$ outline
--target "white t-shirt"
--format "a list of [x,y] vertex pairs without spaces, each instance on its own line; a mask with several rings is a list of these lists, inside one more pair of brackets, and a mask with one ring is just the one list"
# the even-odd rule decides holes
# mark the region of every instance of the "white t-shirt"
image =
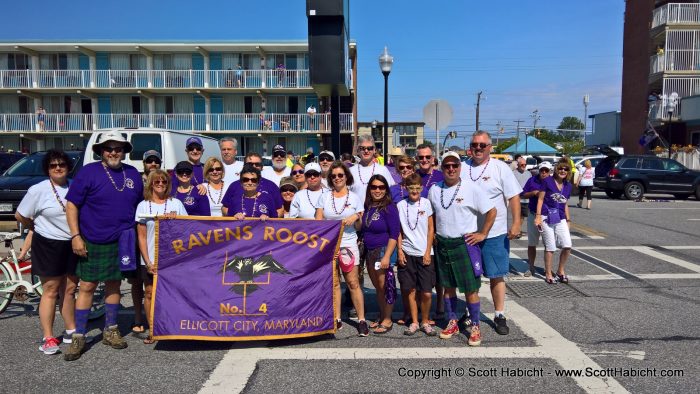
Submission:
[[[463,184],[470,188],[475,185],[485,192],[487,197],[492,200],[497,210],[497,216],[487,238],[491,238],[507,233],[508,229],[508,214],[507,201],[511,198],[520,194],[522,189],[509,165],[499,160],[492,158],[476,167],[471,166],[471,160],[469,160],[461,166],[461,171],[460,175]],[[478,223],[480,229],[483,224],[485,218],[481,214]]]
[[[476,188],[462,180],[461,185],[459,183],[448,188],[443,182],[439,182],[433,185],[429,191],[429,199],[433,207],[436,223],[435,228],[436,234],[444,237],[455,238],[478,231],[481,227],[478,223],[478,218],[483,216],[491,209],[495,206],[493,200],[488,198],[485,194]],[[446,209],[442,206],[449,207]]]
[[430,201],[422,197],[416,202],[412,202],[407,199],[403,199],[397,204],[403,236],[402,249],[405,253],[411,256],[423,256],[428,246],[427,242],[428,232],[428,218],[433,215],[433,210]]
[[281,174],[275,172],[274,168],[270,166],[266,166],[268,167],[264,167],[261,173],[261,176],[275,183],[279,187],[282,178],[290,176],[291,172],[291,168],[287,167],[284,168]]
[[[146,224],[147,236],[148,256],[152,264],[155,260],[155,218],[139,218],[139,215],[144,214],[163,215],[175,211],[179,215],[188,215],[181,201],[171,197],[163,204],[150,203],[150,208],[149,205],[149,201],[142,201],[138,204],[135,216],[135,221],[140,224]],[[146,264],[141,256],[141,266]]]
[[585,167],[581,167],[580,169],[579,167],[579,173],[580,181],[579,186],[593,186],[594,170],[593,168],[589,169]]
[[349,168],[353,178],[353,185],[350,187],[351,191],[358,195],[362,206],[364,206],[364,201],[365,199],[367,186],[371,177],[377,174],[383,175],[387,180],[389,187],[393,186],[395,183],[391,174],[385,166],[375,163],[365,167],[358,163]]
[[207,183],[202,183],[206,189],[209,202],[211,216],[224,216],[221,209],[223,205],[222,203],[223,197],[229,185],[226,184],[226,181],[224,181],[224,185],[221,189],[217,190],[212,186]]
[[223,164],[224,168],[224,178],[223,178],[226,187],[230,185],[239,180],[241,171],[243,167],[244,163],[238,160],[232,164]]
[[[52,188],[50,180],[47,179],[30,187],[16,210],[24,217],[29,218],[33,218],[35,232],[46,238],[54,240],[70,240],[70,231],[68,226],[64,209],[58,201]],[[64,207],[66,203],[65,198],[69,188],[68,184],[64,186],[56,186],[56,191]]]
[[[329,191],[321,195],[317,203],[316,208],[323,208],[324,218],[328,220],[341,220],[356,213],[363,212],[364,208],[360,201],[359,197],[350,190],[348,195],[338,198],[333,197],[333,193]],[[344,232],[342,237],[341,246],[346,247],[357,245],[357,234],[354,225],[344,226]]]
[[297,192],[294,197],[290,205],[289,217],[293,218],[314,219],[317,205],[319,199],[322,194],[329,193],[329,189],[323,188],[316,191],[312,191],[305,189]]

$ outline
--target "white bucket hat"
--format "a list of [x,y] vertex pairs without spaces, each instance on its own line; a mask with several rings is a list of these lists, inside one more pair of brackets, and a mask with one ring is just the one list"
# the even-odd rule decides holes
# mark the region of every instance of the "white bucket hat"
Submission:
[[127,140],[126,140],[122,134],[114,130],[110,130],[102,133],[99,136],[96,143],[92,147],[93,151],[98,155],[101,155],[102,147],[106,142],[111,141],[118,142],[124,144],[124,153],[126,154],[132,151],[133,147],[131,143]]

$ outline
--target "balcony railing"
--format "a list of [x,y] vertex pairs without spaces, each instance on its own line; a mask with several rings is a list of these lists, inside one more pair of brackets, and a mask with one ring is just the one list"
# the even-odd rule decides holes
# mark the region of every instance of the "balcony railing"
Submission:
[[653,55],[650,59],[650,70],[651,74],[666,71],[696,71],[700,70],[700,50],[670,50],[661,55]]
[[652,28],[654,28],[666,24],[700,24],[700,4],[694,3],[670,3],[663,6],[656,8],[653,13]]
[[[201,132],[214,131],[241,132],[306,132],[310,133],[330,131],[330,114],[319,114],[311,116],[307,114],[288,114],[272,113],[263,115],[255,114],[191,114],[46,114],[41,123],[37,114],[0,114],[0,131],[27,132],[81,132],[104,128],[123,127],[151,127]],[[342,113],[340,117],[341,132],[348,132],[353,130],[353,118],[351,113]]]
[[132,88],[136,89],[157,88],[280,88],[290,89],[303,88],[310,88],[309,70],[278,70],[115,70],[0,70],[0,88],[84,88],[117,89]]

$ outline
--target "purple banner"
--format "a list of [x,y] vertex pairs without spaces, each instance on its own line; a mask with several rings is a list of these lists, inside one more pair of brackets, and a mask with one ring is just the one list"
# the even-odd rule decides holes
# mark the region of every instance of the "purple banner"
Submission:
[[219,218],[158,220],[156,230],[156,254],[157,274],[154,281],[153,334],[155,339],[187,339],[229,341],[305,337],[335,332],[333,293],[333,283],[338,272],[334,269],[333,257],[338,247],[342,229],[341,221],[289,220],[236,220]]

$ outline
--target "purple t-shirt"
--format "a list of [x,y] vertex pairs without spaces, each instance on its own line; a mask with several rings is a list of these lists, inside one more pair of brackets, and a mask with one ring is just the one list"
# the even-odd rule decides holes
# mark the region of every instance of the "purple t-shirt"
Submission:
[[372,207],[366,210],[363,214],[361,230],[364,238],[364,244],[367,249],[373,249],[387,246],[389,239],[397,240],[401,230],[401,226],[400,222],[399,213],[396,205],[392,203],[387,206],[386,209],[379,209]]
[[241,197],[238,202],[229,207],[228,216],[233,216],[242,211],[246,217],[259,217],[264,214],[271,218],[277,218],[277,211],[274,207],[274,202],[270,194],[261,191],[257,198]]
[[183,203],[188,215],[195,216],[211,216],[211,214],[208,195],[200,195],[194,185],[189,193],[178,192],[176,187],[171,195]]
[[[521,193],[521,197],[525,193],[534,191],[538,191],[538,192],[542,190],[542,182],[539,174],[536,176],[532,176],[526,183],[523,187],[523,192]],[[536,193],[534,196],[529,198],[528,205],[529,211],[532,213],[536,213],[537,206],[538,200],[538,196]]]
[[423,187],[421,194],[421,197],[428,198],[429,190],[432,186],[432,185],[443,181],[444,177],[442,172],[438,170],[433,170],[431,174],[424,173],[420,170],[416,171],[421,177],[421,183]]
[[557,187],[554,177],[550,176],[543,181],[542,188],[545,192],[542,210],[542,215],[547,215],[550,209],[559,209],[559,218],[562,220],[566,220],[565,211],[566,204],[571,194],[571,190],[572,188],[571,183],[565,180],[561,192]]
[[[240,211],[240,200],[244,193],[244,191],[240,181],[236,181],[228,188],[222,200],[222,205],[230,210],[238,204]],[[261,178],[258,190],[261,192],[269,194],[273,202],[273,209],[276,210],[283,206],[281,195],[279,188],[275,183],[265,178]],[[229,216],[233,216],[233,213],[229,212]]]
[[[191,184],[196,187],[197,185],[205,182],[203,175],[203,163],[193,164],[193,173],[190,179]],[[173,170],[171,177],[171,185],[178,185],[179,183],[178,178],[177,180],[176,172]]]
[[140,173],[132,166],[124,164],[117,170],[105,167],[114,182],[110,180],[101,161],[85,165],[78,173],[74,179],[65,198],[79,208],[79,227],[81,235],[89,242],[103,244],[117,241],[122,231],[134,226],[134,219],[137,205],[143,200],[143,184]]
[[392,199],[392,200],[395,204],[404,199],[408,198],[408,192],[405,187],[404,187],[399,183],[396,184],[390,187],[390,191]]

